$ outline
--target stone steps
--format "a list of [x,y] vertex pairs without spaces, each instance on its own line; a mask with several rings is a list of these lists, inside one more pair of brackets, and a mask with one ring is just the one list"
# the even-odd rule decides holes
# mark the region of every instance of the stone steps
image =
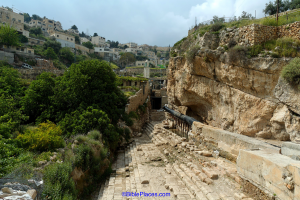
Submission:
[[[227,168],[215,162],[203,162],[208,165],[204,167],[200,167],[193,163],[182,160],[181,162],[187,164],[175,164],[171,167],[176,174],[182,181],[189,190],[195,199],[211,200],[224,199],[224,200],[245,199],[249,200],[252,198],[247,198],[244,194],[239,191],[233,191],[228,187],[226,185],[222,185],[222,190],[217,190],[210,186],[210,184],[214,184],[214,179],[218,179],[222,169],[223,173],[230,177],[239,183],[240,178],[237,174],[236,169],[232,168]],[[180,147],[180,149],[190,155],[190,161],[198,160],[200,155],[205,155],[210,154],[209,152],[201,151],[191,142],[185,142],[185,139],[161,127],[156,127],[153,131],[153,135],[152,140],[157,146],[164,145],[168,145],[173,147]],[[170,151],[165,149],[164,153],[169,156]],[[180,160],[178,160],[174,163],[179,163]],[[167,183],[165,187],[170,187]],[[171,170],[166,168],[167,172]]]

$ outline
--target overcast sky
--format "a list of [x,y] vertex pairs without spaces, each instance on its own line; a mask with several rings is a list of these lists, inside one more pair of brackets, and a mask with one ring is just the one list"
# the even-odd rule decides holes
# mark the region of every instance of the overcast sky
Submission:
[[35,14],[62,22],[63,29],[68,29],[74,24],[78,27],[80,32],[87,31],[91,35],[95,32],[109,40],[119,41],[120,43],[135,42],[140,45],[144,44],[162,46],[172,45],[179,40],[187,35],[189,28],[195,24],[195,16],[198,22],[209,20],[215,15],[228,17],[239,16],[245,11],[254,15],[256,9],[256,16],[260,18],[264,16],[262,11],[269,0],[173,0],[49,0],[2,0],[3,6],[13,7],[23,12],[29,13],[30,15]]

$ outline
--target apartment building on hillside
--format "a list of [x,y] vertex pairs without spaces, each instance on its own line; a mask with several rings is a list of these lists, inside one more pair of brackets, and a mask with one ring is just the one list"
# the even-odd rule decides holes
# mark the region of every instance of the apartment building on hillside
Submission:
[[98,47],[107,47],[108,43],[107,45],[105,38],[100,36],[95,36],[91,38],[91,43],[97,46]]
[[49,35],[55,37],[56,41],[60,42],[62,47],[66,47],[75,48],[75,37],[71,35],[61,32],[57,31],[50,31]]
[[154,52],[152,51],[146,51],[142,52],[145,53],[143,54],[149,58],[149,60],[153,60],[157,59],[157,58]]
[[47,18],[44,18],[43,21],[37,20],[32,19],[28,24],[30,27],[39,27],[43,30],[42,31],[50,33],[50,32],[55,31],[63,31],[61,24],[59,21],[55,21]]
[[137,43],[130,42],[126,44],[129,48],[137,48]]
[[104,60],[109,61],[113,61],[111,60],[115,61],[119,59],[120,57],[119,52],[113,52],[110,48],[104,47],[94,47],[94,50],[95,54],[99,55],[99,56],[103,57]]
[[23,14],[17,13],[14,12],[2,7],[0,7],[0,25],[3,25],[8,24],[16,29],[19,32],[24,34],[22,35],[26,35],[26,31],[24,29],[24,18]]

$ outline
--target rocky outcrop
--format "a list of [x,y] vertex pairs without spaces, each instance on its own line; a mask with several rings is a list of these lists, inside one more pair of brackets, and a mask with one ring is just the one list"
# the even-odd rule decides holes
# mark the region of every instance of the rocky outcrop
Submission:
[[253,137],[271,138],[281,140],[290,140],[294,141],[296,137],[300,137],[300,97],[299,90],[290,85],[280,78],[280,70],[292,59],[288,58],[263,58],[241,59],[235,62],[229,62],[227,52],[223,52],[218,50],[211,50],[206,47],[202,47],[196,55],[192,63],[188,62],[182,57],[171,58],[168,70],[168,101],[174,109],[180,106],[180,108],[186,107],[185,114],[189,115],[204,123],[233,132]]

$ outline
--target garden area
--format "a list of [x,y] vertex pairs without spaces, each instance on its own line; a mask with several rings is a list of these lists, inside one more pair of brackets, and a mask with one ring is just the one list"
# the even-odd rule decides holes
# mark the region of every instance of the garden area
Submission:
[[[73,199],[88,199],[89,194],[95,189],[96,184],[110,174],[112,162],[117,148],[121,141],[129,141],[129,129],[119,128],[118,123],[120,119],[128,126],[132,125],[135,115],[125,114],[125,106],[127,102],[127,98],[118,86],[119,80],[107,62],[96,60],[89,60],[73,64],[64,72],[63,76],[57,77],[50,73],[42,73],[37,79],[30,82],[22,80],[20,74],[5,62],[0,62],[0,178],[17,178],[25,181],[31,179],[44,181],[39,195],[43,199],[62,199],[66,200]],[[84,178],[78,179],[74,178],[74,170],[84,174]]]

